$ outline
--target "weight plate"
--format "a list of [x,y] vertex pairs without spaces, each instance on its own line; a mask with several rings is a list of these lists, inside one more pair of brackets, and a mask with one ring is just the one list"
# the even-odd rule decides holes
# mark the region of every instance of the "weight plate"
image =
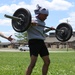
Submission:
[[31,14],[29,10],[28,9],[20,8],[18,9],[17,9],[13,15],[14,16],[20,18],[22,20],[16,20],[12,19],[12,25],[13,29],[17,32],[22,32],[26,31],[29,27],[31,23]]
[[57,26],[56,30],[55,35],[58,40],[62,42],[68,41],[71,37],[72,35],[72,31],[73,33],[71,25],[67,23],[61,23]]

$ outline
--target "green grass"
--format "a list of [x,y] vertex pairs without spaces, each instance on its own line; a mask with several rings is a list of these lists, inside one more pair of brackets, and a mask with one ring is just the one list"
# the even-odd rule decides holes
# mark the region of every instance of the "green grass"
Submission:
[[[29,64],[30,60],[29,52],[0,52],[0,75],[24,75],[26,69]],[[50,53],[50,57],[51,63],[49,67],[49,70],[47,75],[75,75],[75,52],[64,52],[62,53]],[[32,73],[32,75],[42,75],[41,72],[42,67],[43,63],[42,59],[39,57],[35,67]]]

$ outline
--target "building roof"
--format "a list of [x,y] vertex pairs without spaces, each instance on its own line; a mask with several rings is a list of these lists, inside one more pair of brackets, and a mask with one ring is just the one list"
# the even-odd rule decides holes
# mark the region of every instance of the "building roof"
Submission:
[[12,43],[8,42],[1,42],[0,45],[10,45]]

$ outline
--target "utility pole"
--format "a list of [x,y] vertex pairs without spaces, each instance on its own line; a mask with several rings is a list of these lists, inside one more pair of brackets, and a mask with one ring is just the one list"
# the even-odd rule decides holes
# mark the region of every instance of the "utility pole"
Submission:
[[[67,52],[68,50],[68,42],[66,43],[67,45]],[[66,19],[67,23],[71,22],[67,19],[67,21]]]
[[67,21],[66,19],[67,23],[71,22],[67,19]]

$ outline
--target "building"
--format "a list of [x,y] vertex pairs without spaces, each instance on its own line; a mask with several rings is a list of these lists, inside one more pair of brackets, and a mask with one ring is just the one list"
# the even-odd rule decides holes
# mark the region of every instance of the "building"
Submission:
[[75,32],[73,32],[73,34],[71,38],[67,41],[66,42],[62,42],[56,39],[58,38],[55,37],[55,33],[50,33],[50,35],[46,37],[45,42],[47,47],[50,48],[68,48],[66,47],[70,48],[74,48],[75,46]]
[[[45,43],[48,48],[74,48],[75,50],[75,32],[73,32],[73,34],[71,38],[67,41],[66,42],[62,42],[56,39],[58,38],[55,37],[55,33],[51,33],[48,35],[46,35]],[[7,48],[5,47],[13,48],[17,48],[21,45],[26,45],[27,43],[28,42],[24,43],[19,43],[17,42],[13,44],[9,42],[4,42],[6,43],[0,43],[0,47]]]

